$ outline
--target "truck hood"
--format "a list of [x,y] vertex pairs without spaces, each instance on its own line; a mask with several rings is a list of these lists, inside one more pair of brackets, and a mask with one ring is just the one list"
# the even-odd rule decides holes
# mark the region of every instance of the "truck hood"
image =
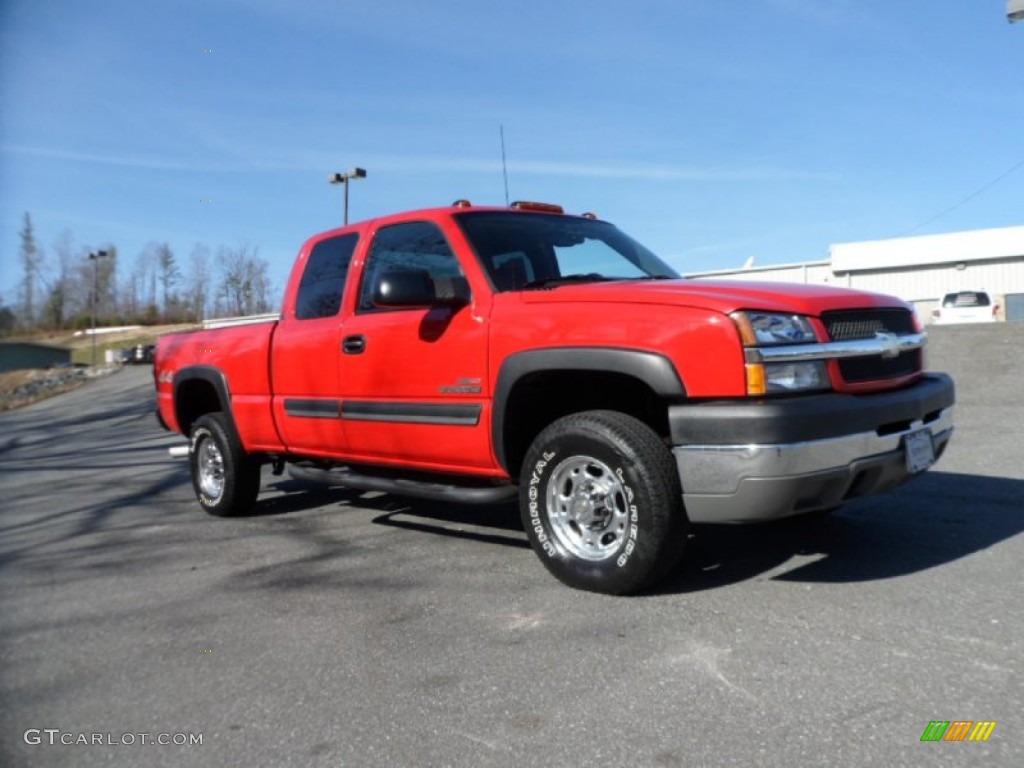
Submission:
[[711,310],[725,314],[742,309],[757,310],[818,316],[826,310],[884,307],[908,307],[903,301],[890,296],[830,286],[744,281],[674,279],[670,280],[636,280],[574,284],[519,293],[525,303],[557,303],[576,302],[599,303],[634,303],[682,306]]

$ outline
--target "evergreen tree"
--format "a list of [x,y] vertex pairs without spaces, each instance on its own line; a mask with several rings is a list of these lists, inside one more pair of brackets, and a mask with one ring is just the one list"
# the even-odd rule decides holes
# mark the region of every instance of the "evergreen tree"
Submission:
[[27,327],[32,327],[36,321],[38,283],[40,278],[41,260],[41,254],[36,244],[32,221],[29,213],[25,212],[23,220],[23,226],[20,233],[21,243],[21,256],[23,271],[23,277],[21,289],[21,323]]

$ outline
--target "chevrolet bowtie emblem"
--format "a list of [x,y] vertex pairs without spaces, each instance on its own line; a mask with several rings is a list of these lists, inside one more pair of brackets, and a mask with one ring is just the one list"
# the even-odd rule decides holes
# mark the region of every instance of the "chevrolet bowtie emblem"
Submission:
[[901,343],[899,338],[896,334],[884,332],[875,332],[875,338],[879,343],[881,350],[880,354],[883,359],[891,359],[899,356],[901,349]]

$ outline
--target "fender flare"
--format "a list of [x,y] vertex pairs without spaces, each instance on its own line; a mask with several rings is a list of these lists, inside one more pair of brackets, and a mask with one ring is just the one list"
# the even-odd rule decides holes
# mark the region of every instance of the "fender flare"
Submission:
[[177,421],[180,429],[184,430],[187,426],[181,422],[181,400],[179,394],[179,390],[182,384],[194,381],[200,381],[210,384],[216,393],[228,427],[237,438],[238,432],[231,407],[230,387],[226,376],[221,370],[215,367],[206,365],[195,365],[185,367],[176,372],[173,379],[173,402]]
[[543,349],[527,350],[509,355],[501,365],[494,390],[491,430],[495,456],[502,467],[508,472],[507,457],[505,453],[505,413],[511,393],[520,380],[533,373],[559,371],[586,371],[619,373],[643,381],[656,395],[681,402],[686,396],[685,386],[672,361],[662,354],[634,349],[599,347],[552,347]]

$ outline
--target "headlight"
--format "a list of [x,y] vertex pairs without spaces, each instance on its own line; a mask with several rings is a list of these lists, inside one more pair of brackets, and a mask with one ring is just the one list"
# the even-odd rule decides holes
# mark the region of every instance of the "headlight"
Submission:
[[817,338],[809,319],[800,315],[787,315],[748,311],[735,313],[731,316],[738,326],[745,346],[760,346],[816,342]]
[[[748,353],[746,365],[747,394],[752,396],[828,389],[830,385],[825,361],[775,362],[762,362],[760,355]],[[750,311],[734,312],[731,316],[736,325],[745,348],[817,343],[818,339],[810,321],[806,316]]]

